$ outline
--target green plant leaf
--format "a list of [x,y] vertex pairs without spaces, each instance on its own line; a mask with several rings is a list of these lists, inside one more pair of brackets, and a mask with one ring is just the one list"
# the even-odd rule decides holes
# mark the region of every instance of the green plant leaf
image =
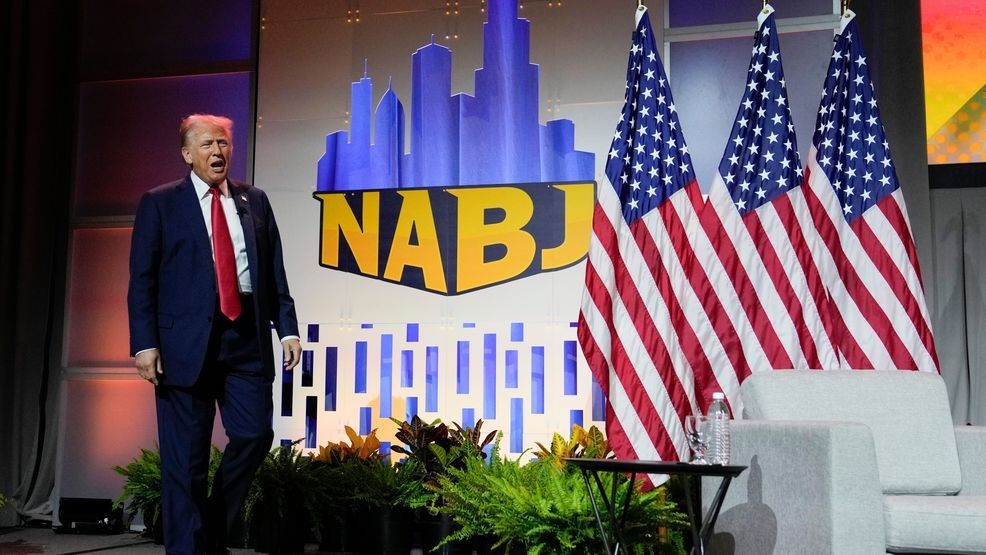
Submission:
[[[451,517],[461,527],[447,541],[493,536],[497,546],[521,548],[528,553],[589,555],[604,551],[586,484],[580,473],[571,467],[557,466],[550,457],[523,464],[518,460],[500,459],[498,438],[488,463],[478,458],[466,458],[461,468],[450,468],[446,475],[440,476],[434,489],[445,502],[432,508]],[[631,553],[654,552],[659,544],[662,553],[684,553],[681,532],[687,528],[687,520],[664,495],[662,490],[642,491],[639,483],[631,483],[624,475],[600,476],[607,496],[615,480],[618,506],[630,494],[623,534],[629,544],[637,546]],[[570,442],[559,435],[553,442],[553,447],[560,450],[569,448]],[[665,529],[664,544],[656,530]],[[600,493],[593,484],[597,500]]]

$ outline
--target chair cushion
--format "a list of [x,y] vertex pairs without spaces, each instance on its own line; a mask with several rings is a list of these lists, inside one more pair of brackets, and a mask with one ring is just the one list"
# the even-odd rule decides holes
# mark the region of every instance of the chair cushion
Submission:
[[872,430],[881,484],[884,494],[940,495],[957,493],[961,486],[961,475],[948,398],[943,380],[938,374],[904,371],[858,371],[829,370],[825,371],[777,371],[756,373],[745,380],[741,388],[744,418],[782,420],[854,421],[868,425]]
[[884,519],[888,551],[896,553],[986,553],[986,496],[906,496],[884,495]]

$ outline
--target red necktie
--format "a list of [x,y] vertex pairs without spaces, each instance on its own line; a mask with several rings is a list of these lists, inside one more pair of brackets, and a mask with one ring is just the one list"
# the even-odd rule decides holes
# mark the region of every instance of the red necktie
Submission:
[[236,265],[232,242],[225,214],[221,200],[221,192],[218,187],[210,187],[209,192],[213,195],[211,207],[212,231],[212,237],[221,312],[231,321],[235,320],[241,313],[241,305],[238,287],[238,281]]

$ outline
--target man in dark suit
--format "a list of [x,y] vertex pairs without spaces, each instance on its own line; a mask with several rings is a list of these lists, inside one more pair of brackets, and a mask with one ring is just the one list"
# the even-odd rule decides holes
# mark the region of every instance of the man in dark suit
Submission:
[[[196,114],[183,119],[180,129],[181,154],[192,170],[188,176],[145,193],[138,204],[132,238],[128,300],[132,354],[141,377],[154,384],[162,465],[164,538],[168,555],[200,555],[225,551],[225,537],[243,503],[254,475],[272,444],[272,383],[274,375],[274,355],[270,337],[271,323],[282,342],[284,371],[292,370],[301,356],[296,313],[283,266],[281,241],[269,200],[261,190],[226,179],[232,150],[232,121],[224,117]],[[211,436],[217,404],[229,440],[210,495],[206,495]]]

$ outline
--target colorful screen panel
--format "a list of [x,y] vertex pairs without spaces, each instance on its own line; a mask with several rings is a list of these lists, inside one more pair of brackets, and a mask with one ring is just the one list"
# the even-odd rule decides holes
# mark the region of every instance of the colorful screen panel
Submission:
[[921,0],[928,149],[929,164],[948,164],[978,162],[986,162],[986,32],[986,4],[980,0]]

